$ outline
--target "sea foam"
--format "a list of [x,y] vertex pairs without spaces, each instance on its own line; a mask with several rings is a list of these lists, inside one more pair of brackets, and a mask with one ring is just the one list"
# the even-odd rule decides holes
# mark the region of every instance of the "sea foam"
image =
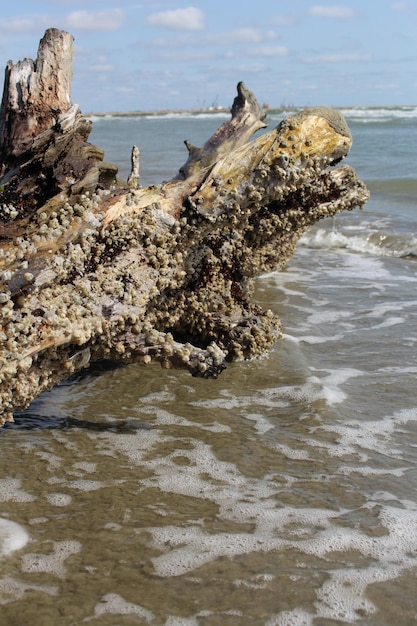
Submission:
[[[327,230],[323,228],[317,228],[307,232],[300,240],[299,245],[314,249],[344,249],[373,257],[386,257],[403,258],[413,256],[417,256],[417,237],[407,234],[388,234],[382,231],[369,232],[369,229],[359,234],[346,233],[339,230]],[[358,226],[356,230],[362,230]]]
[[138,605],[127,601],[119,595],[114,593],[108,593],[101,597],[100,603],[96,605],[94,618],[87,618],[86,622],[97,617],[108,614],[113,615],[136,615],[141,622],[150,623],[154,621],[155,617],[153,613]]
[[24,547],[29,540],[29,536],[26,530],[19,524],[8,519],[0,518],[0,557],[7,556],[13,552]]

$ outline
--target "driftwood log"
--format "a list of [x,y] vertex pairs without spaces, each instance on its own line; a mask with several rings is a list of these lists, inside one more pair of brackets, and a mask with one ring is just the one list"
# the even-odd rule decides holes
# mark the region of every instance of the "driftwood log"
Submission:
[[253,140],[253,133],[266,126],[265,113],[243,83],[238,84],[230,121],[226,121],[201,149],[186,143],[190,155],[174,180],[145,188],[137,187],[139,150],[133,149],[132,173],[127,182],[117,179],[117,166],[105,162],[103,151],[87,142],[92,125],[71,101],[73,38],[69,33],[50,28],[41,40],[36,61],[28,59],[7,65],[0,115],[0,424],[13,419],[14,410],[25,408],[36,396],[93,362],[106,358],[123,362],[159,360],[165,367],[186,367],[193,375],[217,377],[227,360],[253,357],[267,351],[280,335],[280,320],[270,311],[264,311],[250,301],[252,279],[261,273],[283,268],[293,254],[296,242],[310,224],[344,210],[363,206],[369,193],[349,165],[334,167],[348,154],[352,137],[341,113],[325,107],[303,110]]

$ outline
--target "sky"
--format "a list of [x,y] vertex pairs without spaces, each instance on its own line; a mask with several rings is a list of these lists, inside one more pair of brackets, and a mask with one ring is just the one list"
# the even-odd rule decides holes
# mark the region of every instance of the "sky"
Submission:
[[2,4],[0,20],[0,63],[4,69],[9,60],[36,59],[39,42],[47,28],[53,27],[68,31],[74,36],[73,77],[71,99],[86,113],[98,112],[197,109],[213,107],[230,107],[236,94],[236,84],[242,80],[261,103],[275,108],[283,106],[380,106],[417,104],[417,1],[371,0],[251,0],[17,0]]

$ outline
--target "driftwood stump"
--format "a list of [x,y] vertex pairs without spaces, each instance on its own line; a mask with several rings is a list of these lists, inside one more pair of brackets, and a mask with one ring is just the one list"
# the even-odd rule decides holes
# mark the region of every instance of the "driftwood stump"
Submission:
[[327,108],[308,109],[294,115],[251,142],[252,135],[265,125],[265,114],[252,94],[240,82],[229,121],[225,122],[201,149],[186,143],[190,155],[174,180],[144,188],[138,187],[138,150],[133,155],[134,168],[128,182],[117,179],[117,166],[104,162],[104,152],[87,142],[92,125],[70,101],[73,42],[71,34],[50,28],[40,43],[37,59],[7,64],[0,116],[0,424],[13,419],[13,411],[26,407],[36,396],[92,362],[109,358],[122,362],[159,360],[165,367],[185,367],[194,375],[216,377],[230,359],[253,357],[267,351],[280,335],[280,320],[270,311],[264,311],[250,302],[252,278],[261,273],[284,267],[293,253],[296,242],[308,226],[322,218],[363,205],[369,194],[350,166],[333,167],[347,155],[351,145],[350,132],[340,112]]

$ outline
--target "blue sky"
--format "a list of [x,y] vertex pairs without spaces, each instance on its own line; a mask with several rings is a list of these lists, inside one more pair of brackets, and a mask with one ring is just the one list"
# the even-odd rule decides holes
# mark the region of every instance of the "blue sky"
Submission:
[[322,0],[136,0],[22,0],[3,3],[0,20],[0,62],[5,67],[9,58],[16,62],[26,57],[35,59],[39,42],[47,28],[54,27],[70,31],[75,37],[72,97],[84,113],[114,111],[155,110],[230,106],[236,93],[236,84],[242,80],[255,94],[260,103],[276,107],[283,105],[308,106],[323,104],[334,106],[417,104],[417,1],[361,0],[330,1]]

